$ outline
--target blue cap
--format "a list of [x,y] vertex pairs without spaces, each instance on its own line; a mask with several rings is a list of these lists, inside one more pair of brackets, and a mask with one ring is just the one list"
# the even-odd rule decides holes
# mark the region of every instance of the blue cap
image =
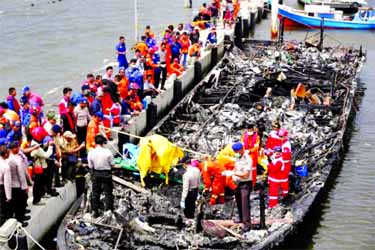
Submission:
[[7,145],[8,142],[6,138],[0,138],[0,146]]
[[88,104],[88,102],[87,98],[82,97],[80,98],[79,99],[79,103],[83,103]]
[[30,91],[30,87],[28,86],[24,86],[22,90],[22,93],[24,93],[28,91]]
[[102,120],[104,119],[104,116],[102,112],[99,111],[95,113],[95,117],[96,116]]
[[273,152],[282,152],[282,148],[279,146],[275,146],[273,150],[275,151]]
[[29,103],[29,101],[27,97],[26,96],[22,96],[20,99],[21,103],[21,105],[23,105],[27,103]]
[[52,131],[55,133],[60,133],[62,128],[60,127],[62,126],[60,126],[56,124],[52,126]]
[[82,84],[81,90],[84,91],[85,90],[89,90],[90,88],[90,86],[86,84],[84,84],[83,86]]
[[235,142],[232,146],[233,151],[238,151],[242,149],[243,147],[242,143],[238,142],[236,144]]

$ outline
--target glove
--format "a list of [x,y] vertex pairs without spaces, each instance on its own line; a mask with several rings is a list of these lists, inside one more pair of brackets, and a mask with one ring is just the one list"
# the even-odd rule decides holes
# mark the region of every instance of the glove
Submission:
[[229,176],[227,177],[233,176],[233,171],[227,170],[225,171],[223,171],[222,174],[224,176]]
[[249,150],[245,150],[244,153],[246,155],[248,155],[250,151]]
[[183,201],[180,202],[180,207],[181,209],[185,209],[185,202]]

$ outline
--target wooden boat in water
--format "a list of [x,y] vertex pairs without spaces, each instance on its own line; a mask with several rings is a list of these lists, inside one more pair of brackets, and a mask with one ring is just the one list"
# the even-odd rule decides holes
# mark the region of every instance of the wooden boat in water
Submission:
[[368,30],[375,29],[375,12],[371,9],[361,9],[353,15],[349,16],[345,16],[342,11],[332,9],[328,6],[324,5],[305,5],[305,10],[300,10],[289,7],[290,6],[281,5],[278,10],[278,14],[280,18],[284,18],[285,20],[284,24],[286,28],[291,27],[298,27],[303,26],[312,29],[320,28],[321,26],[325,29],[349,29]]
[[[302,45],[287,42],[281,46],[269,41],[253,41],[244,45],[245,53],[235,49],[224,58],[205,79],[201,82],[164,118],[154,128],[149,134],[157,133],[165,136],[177,145],[215,156],[222,147],[240,137],[245,122],[250,121],[264,124],[268,129],[274,119],[278,119],[282,126],[289,129],[291,141],[294,149],[293,158],[293,165],[296,169],[290,177],[292,185],[290,204],[280,204],[274,211],[266,211],[266,218],[262,214],[264,202],[265,182],[261,176],[258,180],[258,188],[251,196],[253,230],[243,235],[239,229],[239,225],[232,223],[233,215],[232,196],[228,193],[225,205],[207,206],[203,194],[198,202],[196,220],[185,223],[181,220],[182,212],[178,208],[181,186],[166,186],[145,190],[134,191],[127,187],[115,188],[116,204],[114,215],[99,217],[100,223],[90,222],[77,201],[60,226],[57,240],[59,249],[185,249],[192,246],[201,249],[269,249],[282,243],[297,230],[321,195],[335,165],[339,161],[346,129],[350,117],[357,88],[356,78],[363,64],[362,52],[354,49],[338,48],[325,48],[323,53],[314,48],[307,48]],[[294,110],[289,109],[291,98],[289,94],[293,88],[298,93]],[[300,177],[297,173],[297,168],[302,165],[308,166],[308,176]],[[268,88],[272,88],[272,98],[263,98]],[[144,222],[136,220],[141,217]],[[296,90],[303,88],[302,92]]]

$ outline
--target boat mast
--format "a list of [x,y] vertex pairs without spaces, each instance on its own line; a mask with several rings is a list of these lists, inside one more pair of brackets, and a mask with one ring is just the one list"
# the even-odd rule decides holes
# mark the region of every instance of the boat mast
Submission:
[[137,4],[137,0],[134,0],[134,14],[135,12],[134,16],[135,20],[134,21],[135,29],[135,33],[134,42],[136,43],[138,40],[138,17]]

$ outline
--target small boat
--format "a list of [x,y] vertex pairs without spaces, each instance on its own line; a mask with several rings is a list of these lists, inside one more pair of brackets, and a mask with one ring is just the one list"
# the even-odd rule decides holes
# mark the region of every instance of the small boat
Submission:
[[299,3],[303,5],[312,5],[310,4],[317,5],[326,5],[337,10],[341,10],[345,13],[355,13],[358,11],[360,7],[363,7],[367,5],[367,2],[363,0],[298,0]]
[[278,11],[278,15],[280,18],[284,17],[284,27],[293,27],[304,26],[313,29],[320,28],[322,24],[324,29],[357,29],[362,30],[371,29],[375,29],[375,11],[371,9],[360,9],[356,14],[349,16],[343,15],[343,11],[333,9],[328,6],[324,5],[305,5],[305,10],[300,10],[289,7],[290,6],[280,5]]

